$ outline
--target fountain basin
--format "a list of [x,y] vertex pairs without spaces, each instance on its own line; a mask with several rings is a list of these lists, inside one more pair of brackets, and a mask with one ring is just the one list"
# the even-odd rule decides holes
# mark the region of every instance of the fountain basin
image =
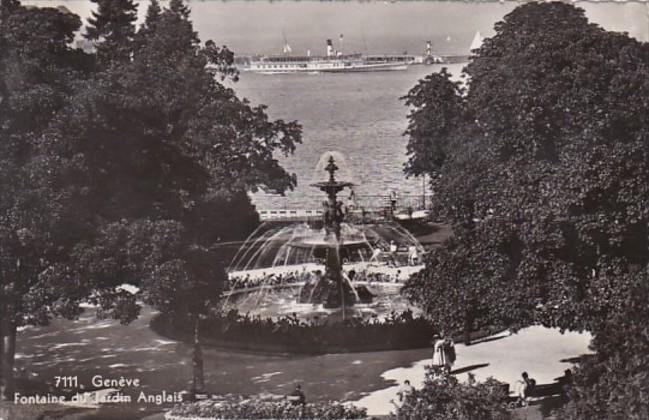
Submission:
[[[267,281],[255,286],[231,290],[224,293],[223,310],[236,310],[243,314],[276,319],[294,314],[298,319],[306,321],[319,320],[323,322],[334,322],[346,317],[382,320],[394,313],[410,311],[417,315],[421,313],[419,309],[412,307],[405,297],[401,296],[400,291],[404,281],[412,274],[422,269],[424,265],[397,267],[389,267],[364,263],[344,264],[346,277],[353,270],[358,278],[378,279],[370,281],[364,280],[352,281],[351,285],[357,290],[367,290],[373,297],[371,302],[361,299],[346,307],[329,308],[323,303],[310,303],[300,302],[300,295],[305,290],[305,281],[299,281],[291,283],[277,284]],[[316,272],[323,268],[318,263],[307,264],[234,272],[229,275],[239,278],[247,278],[251,281],[283,278]],[[390,279],[392,281],[382,281],[379,279]]]

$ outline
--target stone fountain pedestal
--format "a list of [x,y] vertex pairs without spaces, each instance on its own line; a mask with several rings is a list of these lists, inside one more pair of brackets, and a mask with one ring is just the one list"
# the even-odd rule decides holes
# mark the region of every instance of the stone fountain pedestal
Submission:
[[304,285],[297,300],[301,303],[322,303],[325,308],[335,308],[353,305],[360,302],[367,303],[371,302],[373,296],[366,287],[355,289],[349,280],[344,278],[341,260],[341,250],[348,251],[360,246],[364,246],[364,241],[346,241],[341,238],[341,224],[344,219],[344,214],[342,210],[342,202],[336,199],[337,193],[348,187],[354,187],[352,182],[335,180],[335,172],[339,169],[335,162],[334,157],[330,155],[325,169],[329,175],[327,181],[311,184],[325,193],[327,198],[323,203],[323,222],[324,236],[320,241],[303,244],[314,249],[314,255],[318,258],[325,258],[325,274],[312,284]]
[[338,242],[333,235],[326,239],[306,241],[291,244],[295,247],[304,247],[313,250],[314,256],[325,261],[325,271],[320,278],[303,286],[298,297],[298,303],[307,303],[322,304],[326,308],[337,308],[343,306],[349,306],[359,303],[370,303],[373,297],[372,293],[364,286],[352,286],[349,280],[345,278],[342,270],[341,257],[342,251],[350,253],[359,248],[363,248],[367,245],[362,241],[344,241]]

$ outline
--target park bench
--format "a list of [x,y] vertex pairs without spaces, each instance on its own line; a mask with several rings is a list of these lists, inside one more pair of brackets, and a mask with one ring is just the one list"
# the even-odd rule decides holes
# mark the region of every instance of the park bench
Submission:
[[[541,384],[535,384],[532,388],[527,390],[526,404],[533,403],[549,397],[561,396],[565,394],[564,383],[558,381],[553,383]],[[520,406],[520,402],[518,396],[514,395],[510,395],[507,399],[508,404],[510,408],[515,408]]]
[[564,393],[563,385],[557,381],[552,383],[544,384],[536,384],[528,393],[529,398],[542,398],[551,396],[560,395]]

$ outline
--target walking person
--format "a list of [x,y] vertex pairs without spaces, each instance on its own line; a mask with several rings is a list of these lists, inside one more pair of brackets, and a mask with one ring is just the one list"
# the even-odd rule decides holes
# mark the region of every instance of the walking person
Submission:
[[445,338],[443,334],[435,334],[434,339],[433,358],[432,365],[440,369],[445,374],[450,374],[456,358],[455,348],[453,340],[450,338]]
[[434,345],[433,350],[433,356],[432,363],[433,367],[440,369],[441,373],[447,374],[450,372],[447,355],[445,351],[446,340],[439,334],[435,334],[433,341]]
[[446,357],[446,368],[449,374],[451,373],[453,365],[455,364],[456,358],[455,344],[452,338],[445,338],[444,350]]
[[391,212],[394,216],[394,214],[396,211],[397,204],[398,198],[397,192],[393,190],[390,194]]
[[396,254],[397,256],[398,247],[394,240],[390,240],[389,248],[390,264],[394,267],[398,266],[397,265]]
[[419,258],[417,250],[417,247],[414,245],[410,245],[412,246],[409,246],[408,256],[409,260],[409,265],[414,266],[412,265],[416,265],[419,261]]

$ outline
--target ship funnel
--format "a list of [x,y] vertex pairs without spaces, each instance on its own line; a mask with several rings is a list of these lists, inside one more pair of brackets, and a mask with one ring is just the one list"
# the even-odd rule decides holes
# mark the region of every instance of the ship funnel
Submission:
[[334,55],[334,51],[333,46],[331,39],[327,39],[327,57],[331,57]]

